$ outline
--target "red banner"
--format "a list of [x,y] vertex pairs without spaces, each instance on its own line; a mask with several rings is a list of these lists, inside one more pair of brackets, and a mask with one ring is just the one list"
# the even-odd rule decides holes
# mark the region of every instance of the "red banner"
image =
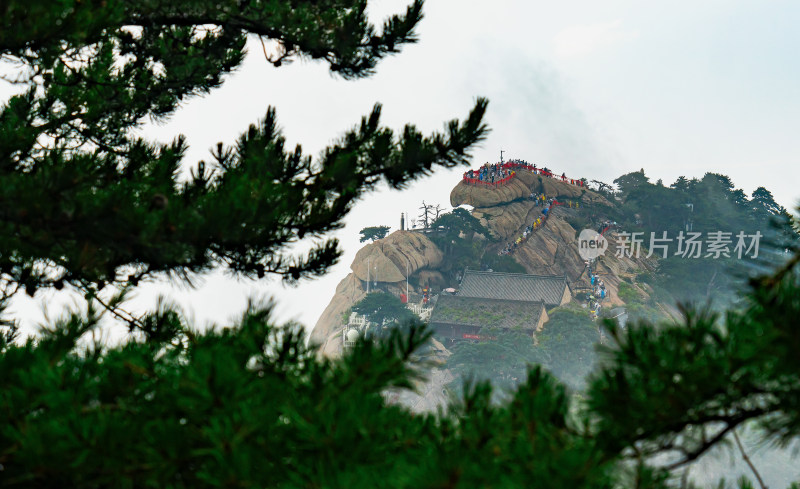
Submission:
[[468,334],[464,333],[466,334],[462,334],[462,338],[465,339],[487,340],[496,340],[497,338],[495,337],[483,336],[472,334]]

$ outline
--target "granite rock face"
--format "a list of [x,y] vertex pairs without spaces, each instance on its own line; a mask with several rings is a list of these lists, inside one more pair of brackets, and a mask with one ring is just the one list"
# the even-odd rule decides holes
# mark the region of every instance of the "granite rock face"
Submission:
[[[322,355],[337,356],[341,353],[341,334],[348,310],[366,295],[367,263],[371,266],[370,279],[393,285],[400,291],[405,287],[406,258],[408,258],[409,274],[426,283],[439,283],[444,280],[436,268],[442,261],[442,252],[422,233],[411,231],[396,231],[386,238],[364,246],[357,254],[351,267],[352,271],[339,283],[333,297],[311,333],[311,341],[319,345]],[[579,218],[582,211],[558,205],[552,211],[545,225],[536,231],[516,251],[512,257],[529,273],[548,275],[566,275],[574,293],[588,287],[589,279],[585,263],[578,252],[577,237],[580,231],[569,223]],[[505,243],[513,241],[535,219],[541,215],[541,208],[526,200],[473,211],[498,239],[496,243],[488,244],[486,253],[496,253]],[[595,263],[595,271],[605,283],[608,295],[606,306],[625,305],[617,296],[620,281],[634,276],[638,272],[655,269],[655,261],[644,258],[616,256],[617,242],[614,232],[607,234],[610,249]],[[455,288],[459,284],[449,284]]]
[[385,238],[366,245],[358,251],[351,267],[352,272],[340,282],[333,297],[312,331],[310,341],[319,345],[322,354],[328,356],[339,356],[341,348],[341,332],[344,325],[344,317],[351,307],[366,296],[366,283],[368,279],[404,287],[407,267],[410,276],[415,274],[426,282],[433,280],[441,280],[441,274],[434,268],[442,262],[442,254],[435,244],[422,233],[409,231],[396,231]]
[[514,201],[504,205],[482,208],[475,208],[472,213],[474,217],[478,218],[484,226],[490,230],[494,238],[509,240],[513,237],[516,238],[518,230],[531,223],[537,218],[542,216],[542,207],[534,205],[533,201],[527,200]]
[[341,354],[342,340],[341,336],[342,330],[345,325],[345,317],[351,307],[365,297],[366,291],[361,282],[350,272],[338,285],[332,299],[318,320],[310,335],[310,342],[319,346],[320,354],[327,357],[337,357]]
[[466,204],[476,208],[485,208],[508,204],[516,200],[527,198],[532,192],[543,193],[549,197],[559,197],[577,200],[588,204],[611,205],[603,196],[591,190],[553,178],[536,175],[526,171],[521,171],[516,174],[516,177],[506,184],[495,187],[479,184],[475,185],[459,182],[451,192],[450,201],[453,207]]
[[[574,292],[589,285],[589,278],[584,259],[579,255],[577,237],[582,229],[575,229],[568,221],[580,211],[563,207],[555,207],[543,228],[533,233],[531,237],[517,249],[514,255],[515,260],[525,268],[527,273],[550,275],[559,275],[566,274]],[[630,278],[640,271],[653,270],[656,265],[655,260],[647,259],[644,252],[640,257],[617,256],[618,242],[615,232],[604,235],[610,244],[605,254],[597,259],[594,266],[594,272],[605,284],[608,296],[604,304],[608,307],[624,305],[617,293],[620,284],[624,278]]]
[[530,187],[524,183],[521,179],[516,178],[505,184],[496,187],[492,187],[481,185],[472,185],[461,182],[451,191],[450,202],[453,207],[465,204],[475,207],[490,207],[509,203],[517,199],[522,199],[528,197],[531,192]]
[[[516,178],[503,187],[493,188],[458,183],[451,193],[451,205],[467,204],[473,207],[472,214],[491,231],[492,238],[483,242],[485,253],[496,253],[522,234],[523,230],[542,215],[542,208],[529,199],[530,194],[542,192],[563,202],[580,202],[580,209],[562,205],[553,207],[545,224],[532,233],[528,239],[520,244],[512,256],[529,274],[566,275],[574,295],[589,289],[589,278],[585,260],[579,255],[577,237],[583,227],[591,227],[587,210],[603,215],[603,208],[615,205],[596,192],[551,178],[520,172]],[[405,290],[406,269],[413,283],[442,284],[446,280],[437,268],[444,261],[442,252],[424,233],[417,231],[396,231],[384,239],[365,245],[356,255],[349,274],[339,283],[333,297],[312,331],[310,340],[319,346],[321,356],[336,357],[342,353],[342,333],[349,309],[366,295],[367,279],[384,284],[384,288],[397,294]],[[606,308],[625,304],[617,297],[620,283],[644,271],[655,269],[656,261],[643,257],[616,256],[617,238],[613,231],[606,234],[610,248],[594,263],[594,272],[604,281],[607,293]],[[387,400],[401,403],[416,411],[430,411],[446,404],[445,385],[454,379],[444,366],[448,352],[440,343],[436,348],[440,366],[432,370],[428,381],[419,383],[413,391],[386,392]],[[634,285],[645,297],[647,289]],[[458,283],[444,285],[457,288]]]
[[371,267],[369,274],[370,278],[382,282],[400,282],[405,281],[407,267],[409,275],[423,268],[434,268],[442,262],[442,254],[435,244],[422,233],[410,231],[396,231],[385,238],[366,245],[358,251],[350,268],[358,279],[364,281],[368,279],[367,266]]

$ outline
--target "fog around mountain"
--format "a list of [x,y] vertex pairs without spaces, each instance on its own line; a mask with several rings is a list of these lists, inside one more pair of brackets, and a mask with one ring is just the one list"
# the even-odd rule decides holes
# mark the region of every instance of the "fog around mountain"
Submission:
[[[486,380],[495,386],[495,402],[504,402],[505,396],[523,382],[529,365],[540,365],[555,374],[578,397],[604,358],[603,350],[613,346],[604,318],[624,328],[636,328],[639,321],[668,325],[682,321],[684,306],[721,311],[738,308],[749,279],[784,263],[799,237],[795,218],[762,186],[748,195],[735,187],[727,176],[708,172],[700,178],[680,177],[670,184],[651,181],[644,170],[623,175],[609,183],[594,181],[584,187],[567,178],[546,177],[521,168],[501,185],[462,181],[453,187],[450,204],[458,208],[411,230],[399,231],[364,246],[356,255],[349,275],[342,281],[310,336],[327,356],[336,357],[347,353],[346,341],[407,319],[406,298],[418,308],[434,330],[435,341],[429,352],[437,363],[427,383],[417,384],[416,393],[392,399],[417,411],[446,409],[450,401],[462,396],[464,382]],[[475,298],[454,302],[448,297],[459,292],[469,269],[515,275],[564,276],[572,289],[569,299],[547,310],[547,318],[538,330],[529,330],[530,313],[509,312],[503,301]],[[793,450],[764,445],[754,430],[742,434],[750,456],[764,471],[768,484],[781,488],[797,478]],[[718,449],[691,466],[688,477],[699,483],[710,483],[724,476],[731,481],[750,471],[732,446],[730,452]],[[596,259],[583,260],[580,238],[582,231],[604,234],[609,249]],[[441,321],[477,325],[470,334],[447,335]],[[372,326],[353,323],[352,317],[364,317]],[[522,310],[532,310],[530,304],[517,302]],[[546,197],[548,215],[544,210],[540,197]],[[485,297],[494,297],[496,291],[486,291]],[[482,301],[482,307],[469,304]]]

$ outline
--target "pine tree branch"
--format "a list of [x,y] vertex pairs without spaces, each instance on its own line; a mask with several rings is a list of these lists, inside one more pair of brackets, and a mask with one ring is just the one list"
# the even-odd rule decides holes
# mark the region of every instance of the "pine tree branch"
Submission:
[[684,453],[684,457],[682,459],[667,465],[665,468],[670,471],[687,465],[697,459],[718,443],[732,430],[739,424],[730,424],[721,429],[716,435],[702,443],[699,447],[689,450],[683,447],[675,446],[674,448],[679,450]]
[[[234,8],[227,4],[209,3],[187,11],[179,5],[117,2],[113,1],[102,10],[107,15],[101,15],[91,4],[39,10],[31,15],[42,14],[44,22],[58,20],[61,29],[49,26],[23,36],[14,29],[13,22],[28,20],[12,8],[3,20],[9,25],[0,25],[0,53],[21,56],[33,52],[52,50],[64,41],[69,45],[89,44],[101,40],[109,33],[128,27],[162,30],[168,27],[191,27],[203,25],[215,25],[226,31],[240,33],[245,32],[282,41],[289,51],[296,51],[316,59],[324,59],[330,63],[331,69],[346,78],[357,78],[370,75],[377,61],[386,55],[398,52],[401,45],[416,42],[414,30],[422,17],[423,0],[415,0],[406,9],[405,14],[392,16],[385,21],[380,35],[375,33],[375,27],[366,20],[366,2],[346,2],[330,7],[318,6],[316,2],[295,2],[277,7],[273,5],[253,5],[249,2],[241,2]],[[68,34],[73,22],[81,26],[78,34]],[[63,18],[72,21],[63,27]]]
[[762,489],[768,489],[762,478],[757,470],[755,466],[746,452],[735,428],[732,432],[735,441],[739,449],[743,459],[747,464],[757,479]]
[[92,284],[82,280],[82,284],[81,288],[86,296],[90,297],[90,300],[95,301],[115,317],[128,325],[130,331],[141,330],[143,326],[141,320],[138,319],[129,312],[110,302],[103,300],[96,292]]

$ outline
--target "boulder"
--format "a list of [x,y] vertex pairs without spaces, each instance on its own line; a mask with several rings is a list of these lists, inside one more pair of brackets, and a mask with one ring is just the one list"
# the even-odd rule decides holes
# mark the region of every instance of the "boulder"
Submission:
[[[409,276],[421,268],[434,267],[440,264],[442,260],[442,253],[430,239],[420,232],[408,231],[396,231],[385,238],[368,244],[358,251],[351,267],[355,276],[362,281],[369,279],[384,282],[395,283],[405,281],[407,266]],[[368,264],[371,269],[368,274]]]
[[549,197],[562,197],[579,200],[588,204],[612,205],[606,198],[589,189],[553,178],[543,176],[522,170],[517,173],[515,178],[506,184],[495,187],[480,184],[476,185],[459,182],[451,192],[450,200],[453,207],[466,204],[476,208],[483,208],[504,205],[519,199],[526,199],[532,192],[543,193]]
[[[566,274],[573,289],[590,286],[590,278],[583,259],[578,252],[577,241],[577,231],[564,218],[575,210],[556,207],[553,211],[545,226],[537,232],[515,252],[514,257],[517,262],[524,266],[528,273],[537,274]],[[653,270],[656,265],[655,260],[646,258],[646,250],[638,257],[616,256],[617,241],[615,233],[606,234],[609,245],[607,252],[595,261],[594,271],[604,282],[607,294],[604,306],[609,307],[623,306],[624,302],[618,298],[619,285],[624,277],[632,277],[635,271],[644,270]],[[643,289],[642,294],[648,295]]]
[[371,268],[369,275],[370,280],[393,284],[401,291],[405,289],[407,263],[409,275],[417,273],[421,282],[439,285],[444,280],[438,271],[426,269],[438,266],[442,260],[442,254],[435,244],[422,233],[413,231],[396,231],[387,237],[366,245],[358,251],[351,267],[352,272],[340,282],[333,297],[316,324],[310,335],[310,340],[320,346],[320,353],[325,356],[338,356],[341,352],[341,332],[345,324],[345,315],[353,305],[366,296],[365,285],[368,277],[367,266]]
[[519,178],[515,178],[506,184],[495,187],[491,187],[483,185],[472,185],[461,182],[451,191],[450,200],[452,206],[455,207],[465,204],[475,207],[486,207],[495,206],[508,203],[518,199],[522,199],[530,196],[530,187]]

